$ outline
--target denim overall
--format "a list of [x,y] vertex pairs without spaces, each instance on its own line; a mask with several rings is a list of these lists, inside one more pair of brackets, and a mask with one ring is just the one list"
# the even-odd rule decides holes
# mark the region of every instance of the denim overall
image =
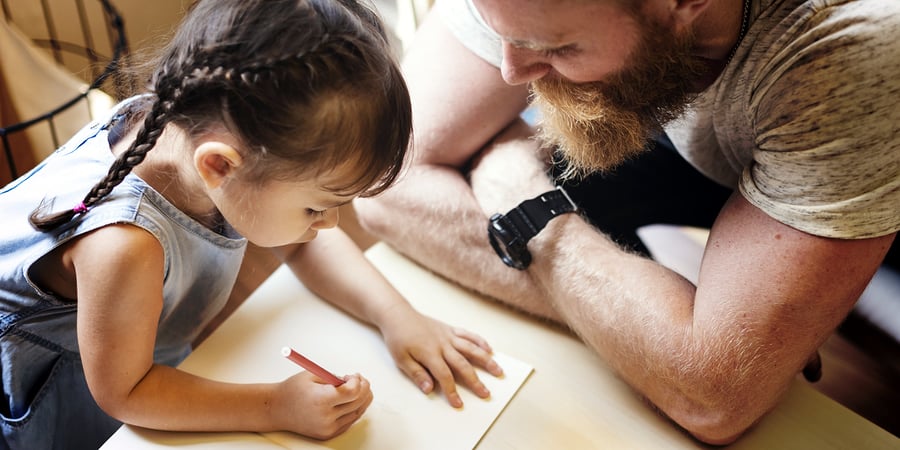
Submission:
[[36,261],[69,240],[107,225],[128,223],[145,229],[159,240],[165,252],[164,306],[159,318],[154,357],[156,364],[177,365],[191,350],[191,342],[225,304],[237,275],[247,242],[230,228],[220,234],[205,227],[177,209],[136,175],[130,175],[108,196],[85,214],[51,232],[36,232],[28,221],[28,215],[44,199],[56,198],[53,210],[76,206],[93,185],[103,177],[114,159],[108,140],[108,124],[111,115],[89,124],[37,167],[0,190],[0,353],[0,379],[4,396],[0,404],[0,448],[36,450],[49,449],[97,449],[121,424],[98,408],[87,387],[80,358],[76,330],[76,302],[58,297],[34,284],[31,270]]

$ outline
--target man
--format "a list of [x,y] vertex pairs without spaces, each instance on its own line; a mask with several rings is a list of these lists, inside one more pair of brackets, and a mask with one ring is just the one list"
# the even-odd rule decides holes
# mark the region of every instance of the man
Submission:
[[[362,223],[377,236],[436,272],[524,311],[565,324],[599,353],[627,382],[696,438],[713,444],[730,443],[770,410],[851,308],[891,248],[900,224],[900,109],[893,105],[900,94],[900,2],[865,0],[449,0],[437,5],[405,57],[404,67],[412,95],[416,136],[415,159],[403,181],[383,196],[355,204]],[[656,221],[712,227],[696,286],[648,258],[633,229]],[[518,117],[531,95],[541,111],[539,141]],[[567,195],[554,190],[554,179],[547,176],[547,161],[565,158],[553,171],[566,180]],[[582,212],[571,215],[570,197]]]

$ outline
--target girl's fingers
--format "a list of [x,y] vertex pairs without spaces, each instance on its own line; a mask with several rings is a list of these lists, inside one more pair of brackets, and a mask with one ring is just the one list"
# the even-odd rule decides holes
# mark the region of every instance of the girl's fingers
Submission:
[[456,380],[454,375],[466,378],[465,371],[458,373],[456,369],[459,365],[461,360],[466,360],[456,351],[449,352],[445,351],[442,358],[435,358],[428,363],[428,368],[441,388],[450,405],[456,408],[461,408],[463,404],[462,400],[457,390]]
[[[457,348],[453,348],[445,352],[445,361],[449,364],[452,371],[456,376],[456,380],[459,380],[459,384],[465,386],[480,398],[486,398],[490,397],[490,392],[481,381],[472,363],[468,357]],[[475,352],[484,354],[483,350],[473,348]]]
[[[367,399],[364,397],[359,400],[364,400],[362,404],[347,409],[341,412],[334,423],[334,431],[329,434],[329,438],[342,434],[354,424],[358,420],[362,417],[370,404],[371,404],[372,398],[371,394],[369,394]],[[340,405],[345,406],[350,404]]]
[[428,370],[412,357],[408,355],[400,362],[398,362],[398,366],[401,370],[423,393],[428,394],[432,392],[434,388],[434,381]]
[[493,353],[493,351],[487,340],[479,335],[469,331],[465,329],[453,327],[452,330],[455,335],[461,338],[469,341],[473,343],[488,353]]
[[337,389],[342,390],[348,390],[352,392],[352,397],[349,401],[339,404],[334,407],[334,414],[341,418],[355,414],[357,418],[362,415],[371,403],[373,399],[373,394],[370,388],[368,381],[357,374],[347,377],[347,382]]
[[454,339],[453,344],[456,350],[464,356],[468,363],[483,369],[495,377],[499,377],[503,375],[503,371],[499,364],[494,361],[491,352],[477,342],[463,337],[458,334],[456,339]]

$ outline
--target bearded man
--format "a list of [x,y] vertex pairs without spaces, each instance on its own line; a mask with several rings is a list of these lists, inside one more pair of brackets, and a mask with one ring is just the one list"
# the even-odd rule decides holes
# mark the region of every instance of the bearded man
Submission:
[[[900,85],[900,2],[879,0],[447,0],[437,4],[405,56],[404,68],[412,95],[416,137],[415,158],[403,181],[380,197],[355,203],[362,225],[395,248],[442,275],[528,313],[561,323],[573,330],[626,381],[675,422],[702,441],[717,444],[732,442],[775,406],[791,382],[848,313],[881,263],[897,264],[895,238],[900,224],[900,108],[895,107]],[[696,285],[652,260],[634,230],[652,222],[711,227]],[[537,133],[519,118],[530,100],[541,110]]]

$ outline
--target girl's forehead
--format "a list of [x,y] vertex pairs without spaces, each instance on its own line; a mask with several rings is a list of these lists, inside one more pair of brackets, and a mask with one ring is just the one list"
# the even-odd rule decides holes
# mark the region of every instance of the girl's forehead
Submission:
[[366,157],[361,157],[342,162],[338,166],[326,171],[320,172],[317,178],[318,182],[335,195],[347,198],[357,196],[361,193],[369,189],[384,174],[376,174],[373,170],[373,161]]
[[350,203],[357,195],[348,195],[344,193],[337,192],[318,182],[314,179],[274,180],[250,188],[255,191],[255,195],[261,195],[267,198],[277,198],[290,203],[316,209],[328,209]]

